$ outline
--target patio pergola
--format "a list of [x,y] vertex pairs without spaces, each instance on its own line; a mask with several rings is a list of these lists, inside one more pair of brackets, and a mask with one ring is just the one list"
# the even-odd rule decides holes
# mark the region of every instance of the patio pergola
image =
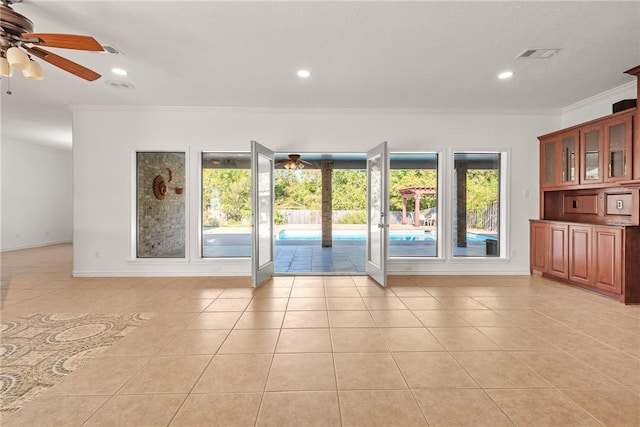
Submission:
[[432,195],[436,194],[436,188],[431,186],[416,186],[403,188],[398,190],[402,198],[402,224],[407,225],[407,214],[406,210],[407,200],[412,198],[415,199],[414,207],[413,224],[416,228],[420,226],[420,202],[423,195]]

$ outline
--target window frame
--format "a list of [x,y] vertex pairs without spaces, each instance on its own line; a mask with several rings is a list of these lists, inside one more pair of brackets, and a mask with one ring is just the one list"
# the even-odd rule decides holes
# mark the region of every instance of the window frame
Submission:
[[499,168],[499,229],[498,227],[499,236],[498,247],[500,256],[455,256],[453,238],[454,234],[453,219],[453,213],[446,216],[446,257],[448,261],[455,263],[495,261],[503,260],[507,261],[511,258],[510,249],[510,234],[509,232],[511,224],[510,212],[510,170],[509,163],[511,158],[509,149],[502,149],[490,148],[482,150],[474,149],[450,149],[448,153],[447,188],[447,212],[453,212],[453,202],[455,191],[455,154],[498,154],[500,163]]
[[[249,163],[247,170],[249,171],[249,178],[251,183],[251,151],[230,151],[208,150],[199,151],[197,158],[198,164],[198,179],[197,218],[197,243],[198,259],[206,261],[214,261],[223,262],[226,260],[252,260],[252,254],[251,239],[249,245],[249,254],[246,256],[204,256],[204,199],[203,195],[204,185],[204,168],[203,164],[205,155],[215,155],[245,158]],[[251,193],[248,200],[251,204]],[[246,168],[238,168],[243,170]]]
[[[425,261],[426,260],[442,260],[444,259],[443,224],[441,217],[446,211],[444,210],[443,201],[444,176],[443,169],[445,153],[442,151],[412,151],[408,152],[394,151],[389,152],[390,162],[392,164],[394,155],[410,156],[415,155],[416,157],[434,155],[436,163],[436,206],[438,217],[435,230],[436,234],[436,252],[435,256],[429,256],[425,255],[419,256],[394,256],[390,254],[391,245],[389,240],[389,249],[387,259],[390,261],[396,261],[405,262],[413,260]],[[390,165],[390,174],[394,168]]]
[[[191,216],[189,190],[189,186],[191,169],[190,160],[190,150],[179,147],[173,147],[156,149],[138,148],[131,149],[130,153],[129,180],[130,184],[129,225],[129,254],[127,262],[143,264],[178,264],[189,263],[191,256]],[[184,256],[180,257],[138,257],[138,155],[143,153],[179,153],[184,155],[184,185],[182,194],[184,206],[184,215],[185,219],[184,228]]]

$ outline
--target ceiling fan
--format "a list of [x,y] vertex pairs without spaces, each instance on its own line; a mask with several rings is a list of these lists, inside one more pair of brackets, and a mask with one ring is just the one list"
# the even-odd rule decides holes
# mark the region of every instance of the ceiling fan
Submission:
[[283,165],[285,169],[292,170],[302,169],[306,166],[316,167],[311,163],[301,159],[301,154],[289,154],[287,159],[278,160],[275,165]]
[[21,70],[26,78],[30,79],[41,80],[43,76],[42,70],[33,57],[40,59],[86,80],[91,81],[98,79],[101,75],[81,65],[41,48],[40,46],[91,51],[104,51],[103,47],[91,36],[67,34],[47,33],[33,33],[34,26],[32,21],[12,9],[10,5],[22,2],[22,0],[2,0],[0,7],[0,54],[1,76],[10,78],[14,69]]

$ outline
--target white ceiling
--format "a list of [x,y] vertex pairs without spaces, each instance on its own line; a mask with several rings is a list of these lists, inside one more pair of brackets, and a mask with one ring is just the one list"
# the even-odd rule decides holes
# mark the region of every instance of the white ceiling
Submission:
[[[101,44],[110,44],[122,51],[122,55],[50,49],[104,75],[96,82],[87,82],[43,62],[45,81],[28,81],[18,74],[11,79],[12,96],[6,94],[8,79],[2,79],[2,136],[8,138],[63,147],[71,146],[71,105],[196,106],[254,108],[453,109],[557,109],[634,80],[622,72],[640,64],[640,1],[613,2],[573,1],[440,1],[346,1],[241,2],[237,1],[25,1],[12,7],[35,22],[35,31],[93,35]],[[514,59],[526,48],[563,48],[552,59]],[[115,89],[105,83],[110,80],[124,80],[136,86],[134,90]],[[512,68],[516,76],[508,81],[497,80],[497,73]],[[310,80],[297,79],[296,70],[304,67],[312,71]],[[124,79],[109,72],[114,65],[130,71]]]

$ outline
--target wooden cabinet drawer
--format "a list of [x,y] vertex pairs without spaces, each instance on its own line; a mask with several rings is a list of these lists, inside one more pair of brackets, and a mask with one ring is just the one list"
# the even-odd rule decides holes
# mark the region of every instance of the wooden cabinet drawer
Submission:
[[605,204],[606,208],[606,215],[621,215],[630,216],[634,214],[633,205],[634,207],[633,199],[633,195],[630,193],[626,194],[606,194],[606,200]]
[[564,195],[564,214],[587,214],[598,215],[598,194],[589,194],[587,195]]

